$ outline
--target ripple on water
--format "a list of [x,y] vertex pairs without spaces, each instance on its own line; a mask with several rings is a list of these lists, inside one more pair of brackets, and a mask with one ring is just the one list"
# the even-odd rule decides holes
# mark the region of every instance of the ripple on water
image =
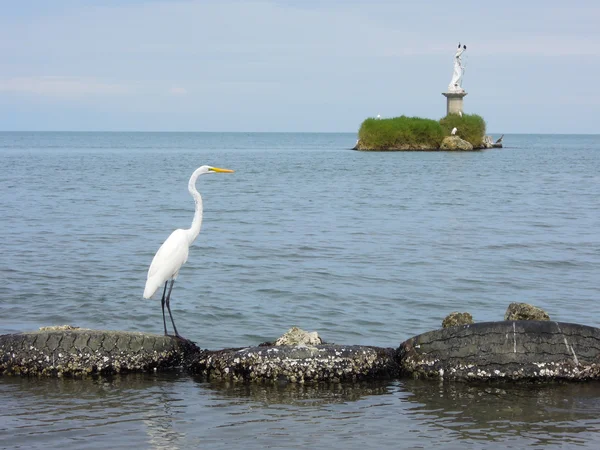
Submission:
[[[592,136],[505,136],[512,148],[466,155],[433,152],[369,154],[345,150],[356,140],[352,134],[54,133],[0,133],[0,154],[4,169],[0,177],[0,234],[1,240],[0,333],[7,333],[56,324],[162,333],[160,301],[141,299],[147,270],[155,251],[174,228],[190,226],[193,204],[186,189],[190,173],[202,162],[236,169],[232,176],[211,176],[198,182],[206,206],[202,231],[177,279],[172,298],[173,315],[182,334],[206,348],[245,346],[273,340],[293,325],[317,332],[328,342],[394,347],[410,336],[439,327],[444,316],[454,310],[469,311],[476,321],[501,319],[509,302],[528,301],[547,310],[553,319],[599,326],[600,218],[597,207],[600,140]],[[481,448],[573,445],[597,448],[598,393],[591,387],[520,390],[392,383],[377,387],[276,388],[217,386],[185,379],[156,378],[71,384],[66,380],[0,380],[0,390],[5,412],[0,418],[0,442],[6,446],[93,447],[101,436],[105,448],[126,443],[161,448],[236,445],[259,448],[281,443],[290,447],[375,448],[396,445]]]

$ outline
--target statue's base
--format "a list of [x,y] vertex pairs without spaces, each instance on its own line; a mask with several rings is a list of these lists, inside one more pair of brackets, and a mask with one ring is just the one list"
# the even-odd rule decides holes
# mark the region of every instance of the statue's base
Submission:
[[461,92],[448,92],[442,93],[447,99],[447,114],[458,114],[463,112],[463,99],[467,94],[466,90]]

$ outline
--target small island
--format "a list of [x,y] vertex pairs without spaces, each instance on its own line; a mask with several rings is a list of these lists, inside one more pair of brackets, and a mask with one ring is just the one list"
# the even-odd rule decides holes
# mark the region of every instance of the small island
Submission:
[[502,137],[494,143],[490,136],[486,136],[486,122],[482,117],[476,114],[464,114],[463,109],[463,100],[467,93],[462,87],[464,68],[461,57],[466,50],[466,46],[459,43],[458,48],[454,56],[454,65],[453,76],[446,92],[442,93],[447,99],[447,115],[439,120],[414,117],[403,116],[391,118],[367,118],[360,126],[358,137],[354,150],[373,151],[424,151],[447,150],[468,151],[502,147]]
[[386,119],[367,118],[361,125],[358,136],[358,141],[354,149],[377,151],[388,150],[392,151],[419,150],[478,150],[491,147],[491,139],[485,139],[486,123],[481,116],[474,114],[457,114],[451,113],[438,121],[424,118],[403,116]]

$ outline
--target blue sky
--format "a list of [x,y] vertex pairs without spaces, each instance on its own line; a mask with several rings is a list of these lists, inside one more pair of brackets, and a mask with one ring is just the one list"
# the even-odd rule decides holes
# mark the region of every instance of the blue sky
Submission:
[[453,54],[458,41],[466,43],[465,111],[483,115],[491,133],[600,133],[600,1],[483,1],[321,0],[256,1],[226,0],[172,1],[116,0],[0,0],[0,130],[249,131],[308,131],[355,132],[365,117],[409,115],[438,118],[445,114],[445,98],[441,95],[451,79]]

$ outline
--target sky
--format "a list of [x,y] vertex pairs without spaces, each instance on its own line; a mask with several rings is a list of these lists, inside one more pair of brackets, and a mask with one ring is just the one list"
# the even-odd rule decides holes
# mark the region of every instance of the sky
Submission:
[[468,93],[464,100],[464,112],[483,115],[491,133],[600,133],[600,0],[407,1],[399,0],[42,0],[0,0],[0,131],[208,131],[281,132],[355,132],[366,117],[418,116],[437,119],[445,115],[446,99],[441,95],[451,81],[454,50],[459,42],[467,45],[463,86]]

